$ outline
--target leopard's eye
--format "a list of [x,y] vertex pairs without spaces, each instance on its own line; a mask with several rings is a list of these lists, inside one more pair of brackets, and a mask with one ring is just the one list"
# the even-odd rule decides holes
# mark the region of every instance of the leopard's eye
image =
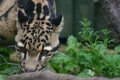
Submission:
[[41,61],[42,58],[45,57],[51,56],[50,51],[46,50],[43,50],[39,55],[38,61]]
[[49,56],[52,56],[53,53],[50,51],[45,50],[43,53],[45,55],[41,55],[47,57]]
[[21,52],[26,53],[26,49],[23,47],[18,47],[15,49],[19,52]]
[[41,54],[42,56],[46,56],[49,52],[48,50],[43,50]]
[[20,47],[21,52],[26,53],[26,49],[24,47]]

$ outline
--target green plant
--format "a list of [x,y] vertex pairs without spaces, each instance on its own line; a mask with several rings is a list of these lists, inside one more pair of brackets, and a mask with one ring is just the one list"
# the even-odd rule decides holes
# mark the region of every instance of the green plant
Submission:
[[[95,76],[115,77],[120,77],[120,55],[118,54],[111,54],[107,51],[109,50],[107,46],[109,46],[107,45],[113,41],[113,39],[110,39],[108,36],[110,32],[106,29],[102,30],[103,34],[103,40],[100,40],[100,38],[99,31],[95,31],[91,28],[90,27],[90,22],[86,19],[84,19],[84,20],[80,22],[83,26],[82,30],[80,31],[79,35],[81,39],[81,42],[78,41],[77,38],[73,36],[69,36],[68,40],[67,41],[67,46],[64,52],[60,52],[54,56],[50,62],[50,63],[54,69],[58,72],[63,73],[68,73],[74,75],[86,77]],[[120,46],[116,46],[118,47],[115,47],[115,51],[120,52]]]
[[10,60],[4,56],[2,55],[0,55],[1,62],[0,63],[0,80],[5,80],[8,76],[16,73],[20,73],[19,65],[18,64],[14,62],[15,63],[10,62]]
[[20,73],[19,65],[15,62],[11,62],[9,58],[9,56],[13,51],[10,50],[5,48],[0,48],[0,54],[1,52],[0,57],[0,80],[6,80],[4,79],[10,75],[14,74],[15,73]]
[[104,37],[103,38],[103,44],[106,46],[110,43],[115,41],[115,39],[111,39],[109,38],[109,34],[112,32],[107,29],[104,29],[100,32],[102,32]]
[[5,75],[0,74],[0,80],[5,80],[7,76]]
[[3,55],[10,56],[8,55],[14,51],[1,47],[0,48],[0,53],[5,54]]
[[95,36],[96,38],[96,33],[98,32],[95,32],[91,29],[93,28],[88,27],[91,25],[91,22],[89,21],[85,18],[84,17],[83,21],[78,22],[83,26],[83,27],[81,31],[79,33],[81,40],[81,42],[85,42],[86,41],[91,44],[93,43],[94,39]]

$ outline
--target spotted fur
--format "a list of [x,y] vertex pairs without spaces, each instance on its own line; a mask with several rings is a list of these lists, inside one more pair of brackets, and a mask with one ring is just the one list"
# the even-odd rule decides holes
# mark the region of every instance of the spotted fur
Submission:
[[55,1],[53,0],[18,0],[17,16],[18,16],[17,22],[18,32],[15,39],[16,43],[16,49],[19,55],[20,64],[21,68],[24,72],[38,71],[43,70],[43,69],[46,65],[49,59],[53,56],[55,52],[58,48],[59,42],[59,34],[62,28],[63,20],[62,14],[57,17],[56,16],[56,12]]

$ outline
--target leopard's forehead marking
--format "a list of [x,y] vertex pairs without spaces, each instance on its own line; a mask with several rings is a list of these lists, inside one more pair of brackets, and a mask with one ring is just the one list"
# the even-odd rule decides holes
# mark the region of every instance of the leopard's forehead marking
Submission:
[[[38,51],[37,52],[42,50],[43,46],[45,46],[46,43],[49,43],[49,40],[51,35],[54,30],[54,26],[53,28],[52,24],[49,19],[50,19],[52,14],[50,10],[51,10],[50,7],[50,6],[47,0],[29,0],[29,2],[26,7],[22,9],[21,8],[17,9],[19,10],[17,11],[22,10],[23,13],[27,16],[28,16],[28,19],[26,23],[25,24],[24,26],[23,24],[24,29],[23,27],[23,31],[19,45],[22,46],[24,46],[27,50],[31,51],[32,50]],[[51,50],[53,48],[49,46],[44,48],[47,50]],[[22,40],[22,44],[21,42]]]
[[[50,18],[51,15],[49,7],[48,2],[47,0],[32,0],[31,4],[34,6],[30,7],[32,9],[33,7],[33,11],[31,11],[32,13],[31,12],[30,15],[31,17],[31,13],[33,17],[34,18],[30,17],[32,18],[28,21],[28,24],[31,26],[29,27],[33,27],[35,23],[40,21],[43,22],[44,22],[44,24],[41,26],[45,27],[46,26],[45,22],[46,24],[47,23],[49,18]],[[26,10],[26,12],[27,12],[27,11]]]

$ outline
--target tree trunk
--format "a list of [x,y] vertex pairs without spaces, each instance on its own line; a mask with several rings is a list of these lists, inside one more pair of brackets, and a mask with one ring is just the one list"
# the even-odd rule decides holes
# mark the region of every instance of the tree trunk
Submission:
[[120,44],[120,0],[99,0],[100,4],[102,5],[102,9],[104,13],[104,14],[107,18],[106,19],[108,23],[109,21],[109,26],[111,29],[113,33],[114,38],[118,41],[116,42],[119,42]]
[[81,78],[79,77],[66,74],[61,74],[49,72],[33,72],[31,73],[26,73],[13,75],[8,77],[6,80],[120,80],[120,78],[110,79],[109,79],[102,77],[97,77],[85,78]]

